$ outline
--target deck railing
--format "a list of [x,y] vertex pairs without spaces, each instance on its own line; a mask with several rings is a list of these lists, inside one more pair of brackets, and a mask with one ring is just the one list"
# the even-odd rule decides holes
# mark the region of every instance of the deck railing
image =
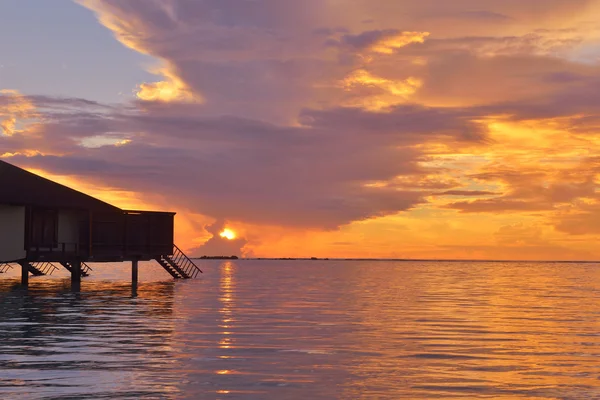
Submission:
[[73,255],[78,256],[80,255],[80,247],[78,243],[60,242],[54,245],[32,245],[29,249],[30,254],[36,258],[41,258],[46,255],[58,256],[62,257],[73,256]]

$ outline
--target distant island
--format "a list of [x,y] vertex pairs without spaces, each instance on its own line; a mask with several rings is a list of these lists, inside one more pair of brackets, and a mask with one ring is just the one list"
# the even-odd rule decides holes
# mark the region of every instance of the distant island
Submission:
[[239,259],[239,257],[234,255],[230,256],[208,256],[204,255],[198,258],[201,259],[228,259],[235,260]]

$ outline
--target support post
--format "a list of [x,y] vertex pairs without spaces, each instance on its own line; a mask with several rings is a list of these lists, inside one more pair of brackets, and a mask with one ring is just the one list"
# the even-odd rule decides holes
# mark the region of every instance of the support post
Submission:
[[22,262],[18,264],[22,265],[21,266],[21,284],[25,286],[28,286],[29,276],[29,267],[27,262]]
[[81,261],[78,260],[71,263],[71,282],[73,283],[77,283],[81,282]]
[[138,260],[136,259],[137,260],[132,260],[132,284],[133,284],[137,285],[138,281]]

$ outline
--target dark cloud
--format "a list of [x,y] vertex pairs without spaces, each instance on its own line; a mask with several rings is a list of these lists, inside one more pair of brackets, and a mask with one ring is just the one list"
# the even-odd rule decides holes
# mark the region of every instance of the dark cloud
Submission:
[[422,201],[420,193],[407,190],[378,190],[365,188],[362,182],[391,178],[398,174],[418,172],[416,154],[408,150],[398,151],[387,150],[388,157],[381,153],[385,148],[372,147],[361,149],[358,143],[347,145],[323,142],[322,148],[314,139],[300,146],[283,142],[278,146],[267,143],[244,148],[243,142],[231,144],[197,140],[188,150],[151,146],[136,143],[120,147],[107,146],[96,149],[80,149],[76,153],[58,156],[12,157],[12,161],[23,165],[45,169],[51,172],[70,175],[75,173],[115,187],[124,187],[144,192],[178,193],[173,201],[207,215],[261,223],[326,227],[330,228],[356,220],[407,210]]
[[[372,112],[355,108],[340,108],[324,110],[304,110],[300,115],[300,122],[311,127],[318,128],[343,130],[345,133],[356,132],[356,133],[394,136],[404,142],[411,141],[422,142],[427,135],[436,136],[451,136],[461,140],[480,142],[485,141],[486,127],[473,121],[478,116],[467,109],[445,108],[432,108],[415,105],[403,105],[401,106],[391,107],[384,112]],[[374,140],[373,136],[368,138]]]

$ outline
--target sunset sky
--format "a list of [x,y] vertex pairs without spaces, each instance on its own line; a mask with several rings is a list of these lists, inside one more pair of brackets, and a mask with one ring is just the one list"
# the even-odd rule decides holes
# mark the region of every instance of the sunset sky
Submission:
[[247,256],[515,259],[600,259],[600,0],[79,0],[1,0],[0,5],[0,158],[125,208],[176,211],[176,242],[194,255],[235,253]]

